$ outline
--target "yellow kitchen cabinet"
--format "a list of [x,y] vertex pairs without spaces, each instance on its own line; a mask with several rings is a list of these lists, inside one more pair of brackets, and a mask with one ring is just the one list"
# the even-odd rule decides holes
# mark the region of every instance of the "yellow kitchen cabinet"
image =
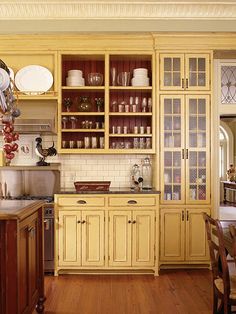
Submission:
[[155,211],[147,210],[112,210],[109,214],[109,265],[122,267],[123,266],[154,266],[155,238]]
[[76,267],[83,266],[100,266],[104,265],[104,211],[100,210],[87,210],[83,211],[77,210],[66,210],[59,210],[58,235],[58,255],[59,259],[58,264],[59,267],[64,266]]
[[162,204],[210,204],[210,108],[210,99],[209,95],[194,95],[160,95],[160,133],[164,136],[161,136],[160,141],[161,150],[160,155],[160,172],[161,200]]
[[180,53],[160,53],[160,90],[182,90],[187,91],[210,90],[210,53],[188,53],[184,54]]
[[193,208],[189,209],[185,208],[162,208],[160,211],[160,264],[197,263],[205,263],[209,261],[208,246],[206,237],[205,226],[202,216],[202,212],[210,213],[210,209],[202,208]]

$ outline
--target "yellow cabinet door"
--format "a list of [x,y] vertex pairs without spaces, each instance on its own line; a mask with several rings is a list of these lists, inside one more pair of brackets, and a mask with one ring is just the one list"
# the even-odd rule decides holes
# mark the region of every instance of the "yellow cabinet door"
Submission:
[[111,211],[109,214],[109,266],[131,266],[131,234],[132,224],[131,215],[131,211],[126,210],[124,211]]
[[83,211],[82,214],[81,224],[82,234],[82,266],[104,266],[104,211],[94,211]]
[[205,95],[187,95],[186,98],[186,187],[185,185],[186,193],[186,204],[210,204],[210,128],[210,105],[209,96]]
[[210,86],[210,61],[209,54],[186,54],[185,57],[185,78],[186,76],[185,85],[185,89],[188,90],[209,90]]
[[160,214],[160,233],[161,231],[160,238],[160,261],[184,261],[184,247],[185,243],[184,239],[185,231],[185,223],[184,218],[185,214],[183,209],[161,209]]
[[154,254],[155,232],[155,211],[133,211],[132,224],[132,266],[154,266]]
[[203,210],[205,213],[210,214],[210,209],[188,209],[190,210],[186,210],[186,260],[190,261],[194,261],[209,260],[208,244],[207,241],[206,237],[205,224],[202,215]]
[[58,242],[59,248],[59,266],[81,266],[81,211],[59,211],[59,223],[58,227],[59,229],[58,234],[59,244]]
[[163,90],[180,90],[184,89],[184,54],[160,54],[160,89]]

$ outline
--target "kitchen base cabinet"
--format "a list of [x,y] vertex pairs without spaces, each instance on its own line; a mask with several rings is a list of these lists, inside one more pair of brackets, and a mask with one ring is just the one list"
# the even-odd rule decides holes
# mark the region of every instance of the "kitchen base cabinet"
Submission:
[[[0,242],[1,246],[0,255],[0,314],[31,314],[35,308],[38,313],[44,312],[44,282],[43,259],[43,230],[42,225],[43,221],[42,212],[42,208],[43,202],[36,202],[28,201],[32,203],[32,206],[25,207],[25,202],[24,205],[25,209],[17,210],[13,216],[11,208],[8,215],[1,215],[3,210],[0,210]],[[9,206],[16,204],[16,208],[19,207],[20,202],[8,201],[13,203]],[[1,201],[0,208],[2,209],[5,205],[4,201]]]
[[126,210],[114,211],[109,212],[109,266],[141,266],[154,267],[155,235],[155,211],[140,211],[136,210],[132,211]]
[[202,212],[210,213],[210,209],[202,208],[192,209],[180,208],[162,208],[160,211],[160,230],[161,234],[160,243],[160,264],[194,264],[209,263],[208,245],[207,242],[204,222],[202,216]]
[[66,210],[66,209],[59,212],[59,230],[58,234],[59,240],[59,267],[64,266],[70,267],[79,266],[104,266],[104,211],[92,210],[88,211]]
[[84,194],[55,195],[56,211],[56,218],[58,222],[55,229],[56,235],[56,252],[55,256],[59,256],[55,266],[55,276],[59,273],[83,273],[87,272],[98,273],[152,273],[158,275],[158,236],[156,217],[157,217],[158,201],[157,195],[148,193],[117,195],[112,196],[108,193],[94,195]]

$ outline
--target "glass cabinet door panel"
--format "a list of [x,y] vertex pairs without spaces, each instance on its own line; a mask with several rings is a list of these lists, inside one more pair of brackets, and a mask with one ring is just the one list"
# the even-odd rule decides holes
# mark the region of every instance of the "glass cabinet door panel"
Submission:
[[184,146],[184,103],[183,105],[184,96],[166,95],[162,95],[160,100],[161,106],[161,134],[165,135],[161,137],[161,192],[161,201],[164,203],[168,203],[174,201],[181,204],[184,202],[184,183],[185,179],[184,170],[184,161],[182,153],[182,146]]
[[188,89],[195,90],[204,89],[209,89],[209,55],[207,54],[203,54],[197,55],[187,54],[186,57],[186,80],[187,78],[186,87]]
[[184,76],[184,55],[172,54],[168,55],[162,54],[160,56],[160,72],[161,84],[160,88],[163,89],[169,90],[173,90],[182,88],[182,80]]
[[[187,153],[185,154],[186,162],[186,188],[188,192],[186,194],[186,201],[190,203],[200,202],[205,203],[209,202],[210,192],[209,184],[210,172],[209,164],[210,158],[209,143],[210,139],[209,118],[210,109],[209,98],[208,96],[186,96],[186,114],[187,118],[186,133],[186,147]],[[194,105],[196,109],[192,109]]]

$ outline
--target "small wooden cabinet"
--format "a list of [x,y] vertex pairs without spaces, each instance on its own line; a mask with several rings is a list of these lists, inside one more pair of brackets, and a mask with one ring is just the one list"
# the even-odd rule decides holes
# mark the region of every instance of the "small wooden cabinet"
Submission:
[[23,201],[1,201],[0,220],[0,241],[1,245],[0,256],[0,313],[9,314],[31,314],[35,307],[38,313],[43,312],[44,308],[43,304],[45,300],[44,293],[43,249],[43,216],[42,208],[43,202]]
[[67,208],[63,208],[59,213],[59,221],[58,226],[59,230],[58,234],[59,248],[59,266],[103,266],[105,261],[104,260],[104,211],[94,210],[67,210]]
[[154,266],[155,238],[155,211],[135,210],[132,211],[128,210],[115,210],[109,212],[109,266],[132,266],[136,267],[141,266]]
[[187,209],[171,208],[169,209],[161,208],[160,213],[160,264],[179,263],[205,263],[209,262],[208,244],[207,243],[204,221],[202,217],[202,212],[210,213],[210,209],[202,208]]
[[[108,193],[94,195],[84,194],[56,195],[55,199],[56,205],[56,218],[58,222],[56,225],[56,249],[55,256],[59,256],[56,262],[55,274],[62,272],[75,270],[83,272],[88,269],[94,271],[98,269],[103,272],[125,270],[132,272],[134,270],[142,270],[151,271],[158,275],[158,256],[156,260],[155,258],[158,254],[158,234],[156,221],[158,205],[158,197],[154,194],[150,194],[132,195],[126,194],[113,196]],[[92,201],[96,199],[97,205]]]
[[[155,78],[154,71],[154,53],[127,52],[111,53],[99,52],[70,52],[60,54],[60,61],[61,65],[60,78],[61,91],[59,105],[59,118],[58,125],[59,129],[58,146],[60,153],[154,153],[155,143],[155,115],[154,93],[153,86]],[[146,77],[138,75],[135,78],[134,69],[147,69]],[[90,74],[95,75],[99,74],[102,80],[97,83],[91,83]],[[77,73],[72,70],[80,70]]]
[[188,91],[201,90],[210,90],[210,55],[207,53],[188,53],[184,54],[180,53],[160,53],[160,90],[184,90]]

